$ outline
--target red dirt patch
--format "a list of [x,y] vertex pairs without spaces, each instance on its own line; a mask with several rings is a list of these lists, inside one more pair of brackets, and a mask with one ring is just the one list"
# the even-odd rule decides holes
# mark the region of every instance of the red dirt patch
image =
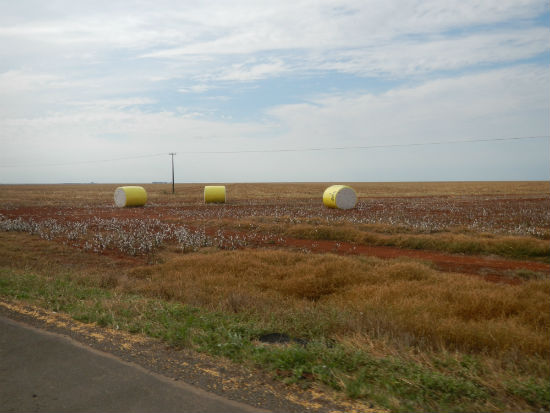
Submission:
[[510,271],[522,269],[537,272],[550,273],[550,264],[527,261],[509,260],[492,257],[449,254],[431,251],[406,249],[391,247],[358,245],[351,243],[320,240],[307,240],[291,238],[284,238],[284,246],[308,250],[318,253],[332,252],[333,253],[371,256],[384,259],[392,259],[404,257],[432,262],[438,270],[478,275],[489,281],[516,284],[521,283],[518,278],[510,278]]

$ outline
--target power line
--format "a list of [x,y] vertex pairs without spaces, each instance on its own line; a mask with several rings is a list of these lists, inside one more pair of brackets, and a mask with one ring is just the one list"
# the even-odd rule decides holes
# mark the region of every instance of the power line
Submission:
[[296,148],[264,150],[248,150],[226,151],[186,151],[185,154],[230,154],[253,153],[269,153],[292,152],[324,151],[341,150],[350,150],[373,149],[382,148],[405,147],[419,146],[440,145],[448,144],[471,143],[501,141],[507,141],[533,139],[537,139],[550,138],[550,135],[543,135],[539,136],[514,137],[502,138],[484,138],[460,140],[424,142],[397,144],[388,144],[361,146],[320,147]]
[[[539,135],[535,136],[512,137],[496,138],[480,138],[442,141],[420,142],[396,144],[388,144],[357,146],[316,147],[296,148],[264,149],[252,150],[216,151],[181,151],[185,154],[233,154],[256,153],[275,153],[298,152],[330,151],[353,150],[361,150],[385,148],[410,147],[468,143],[494,142],[501,141],[514,141],[540,139],[549,139],[550,135]],[[64,166],[110,162],[165,156],[167,153],[158,153],[156,154],[142,155],[109,159],[77,161],[61,163],[41,164],[0,165],[0,167],[8,168],[19,167],[39,167]]]
[[66,166],[82,164],[88,164],[108,162],[112,162],[124,160],[129,160],[146,158],[157,157],[167,155],[164,153],[160,153],[158,154],[140,155],[128,157],[124,157],[108,159],[92,160],[86,160],[69,162],[59,163],[38,164],[34,164],[6,165],[0,165],[0,167],[6,167],[35,166],[39,167],[60,166]]

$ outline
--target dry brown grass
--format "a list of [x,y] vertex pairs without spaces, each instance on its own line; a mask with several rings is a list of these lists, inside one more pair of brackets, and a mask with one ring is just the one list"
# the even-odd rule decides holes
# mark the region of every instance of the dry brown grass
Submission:
[[488,283],[479,279],[453,274],[439,273],[420,263],[409,261],[387,261],[330,255],[306,255],[287,251],[238,251],[164,256],[166,263],[135,268],[129,272],[124,288],[129,291],[175,300],[192,305],[225,311],[252,312],[265,319],[275,317],[295,326],[295,334],[304,334],[303,325],[292,320],[311,318],[315,313],[316,322],[324,327],[329,335],[377,337],[391,340],[397,345],[414,345],[426,348],[443,348],[497,354],[513,353],[550,355],[550,314],[547,307],[550,297],[550,281],[530,281],[516,286]]
[[138,260],[127,257],[122,258],[88,253],[54,242],[43,240],[36,236],[18,233],[9,233],[1,232],[0,237],[0,267],[17,269],[46,275],[53,278],[62,277],[68,274],[78,274],[80,278],[95,285],[103,287],[115,287],[124,276],[125,272],[137,265],[141,265],[144,260]]
[[[481,195],[533,195],[548,196],[550,184],[544,181],[520,181],[518,182],[421,182],[375,183],[352,182],[348,183],[356,190],[359,197],[454,196]],[[53,185],[0,185],[0,200],[1,204],[26,205],[113,205],[113,192],[118,187],[125,184],[75,184]],[[301,199],[308,198],[320,198],[323,192],[332,183],[236,183],[227,185],[228,202],[252,200],[277,200],[293,198]],[[171,184],[136,184],[144,186],[148,193],[149,202],[155,204],[165,204],[193,202],[200,202],[203,198],[203,188],[210,183],[198,184],[176,184],[176,194],[171,194]]]

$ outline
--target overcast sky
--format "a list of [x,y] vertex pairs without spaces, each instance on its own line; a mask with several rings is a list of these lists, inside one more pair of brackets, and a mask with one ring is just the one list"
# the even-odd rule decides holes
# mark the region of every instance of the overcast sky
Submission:
[[[341,181],[503,180],[550,179],[549,138],[407,146],[400,145],[498,138],[540,137],[549,135],[550,87],[550,16],[548,0],[300,1],[55,1],[0,0],[0,183],[117,182],[171,181],[170,152],[175,152],[176,182]],[[257,153],[205,153],[336,147],[351,149]]]

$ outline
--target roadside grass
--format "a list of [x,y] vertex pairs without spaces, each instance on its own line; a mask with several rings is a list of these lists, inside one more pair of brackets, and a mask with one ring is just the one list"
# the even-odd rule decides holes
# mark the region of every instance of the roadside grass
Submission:
[[[516,286],[493,284],[471,277],[437,272],[422,264],[409,260],[384,261],[375,259],[294,253],[281,251],[222,251],[210,250],[184,255],[163,251],[154,265],[89,254],[23,234],[0,234],[0,296],[69,314],[79,320],[159,338],[175,346],[181,346],[266,369],[283,381],[302,386],[325,385],[350,397],[364,399],[395,411],[536,411],[550,409],[549,355],[550,315],[547,306],[550,290],[549,279],[528,281]],[[262,334],[277,333],[294,339],[285,344],[269,344],[261,341]]]
[[283,231],[286,236],[304,239],[354,242],[365,245],[386,246],[437,251],[452,253],[477,254],[484,255],[496,255],[508,258],[521,259],[535,259],[541,261],[550,262],[550,244],[547,240],[543,240],[532,237],[508,236],[502,236],[490,234],[466,234],[449,232],[428,234],[391,234],[361,230],[351,226],[306,225],[302,224],[291,226]]

